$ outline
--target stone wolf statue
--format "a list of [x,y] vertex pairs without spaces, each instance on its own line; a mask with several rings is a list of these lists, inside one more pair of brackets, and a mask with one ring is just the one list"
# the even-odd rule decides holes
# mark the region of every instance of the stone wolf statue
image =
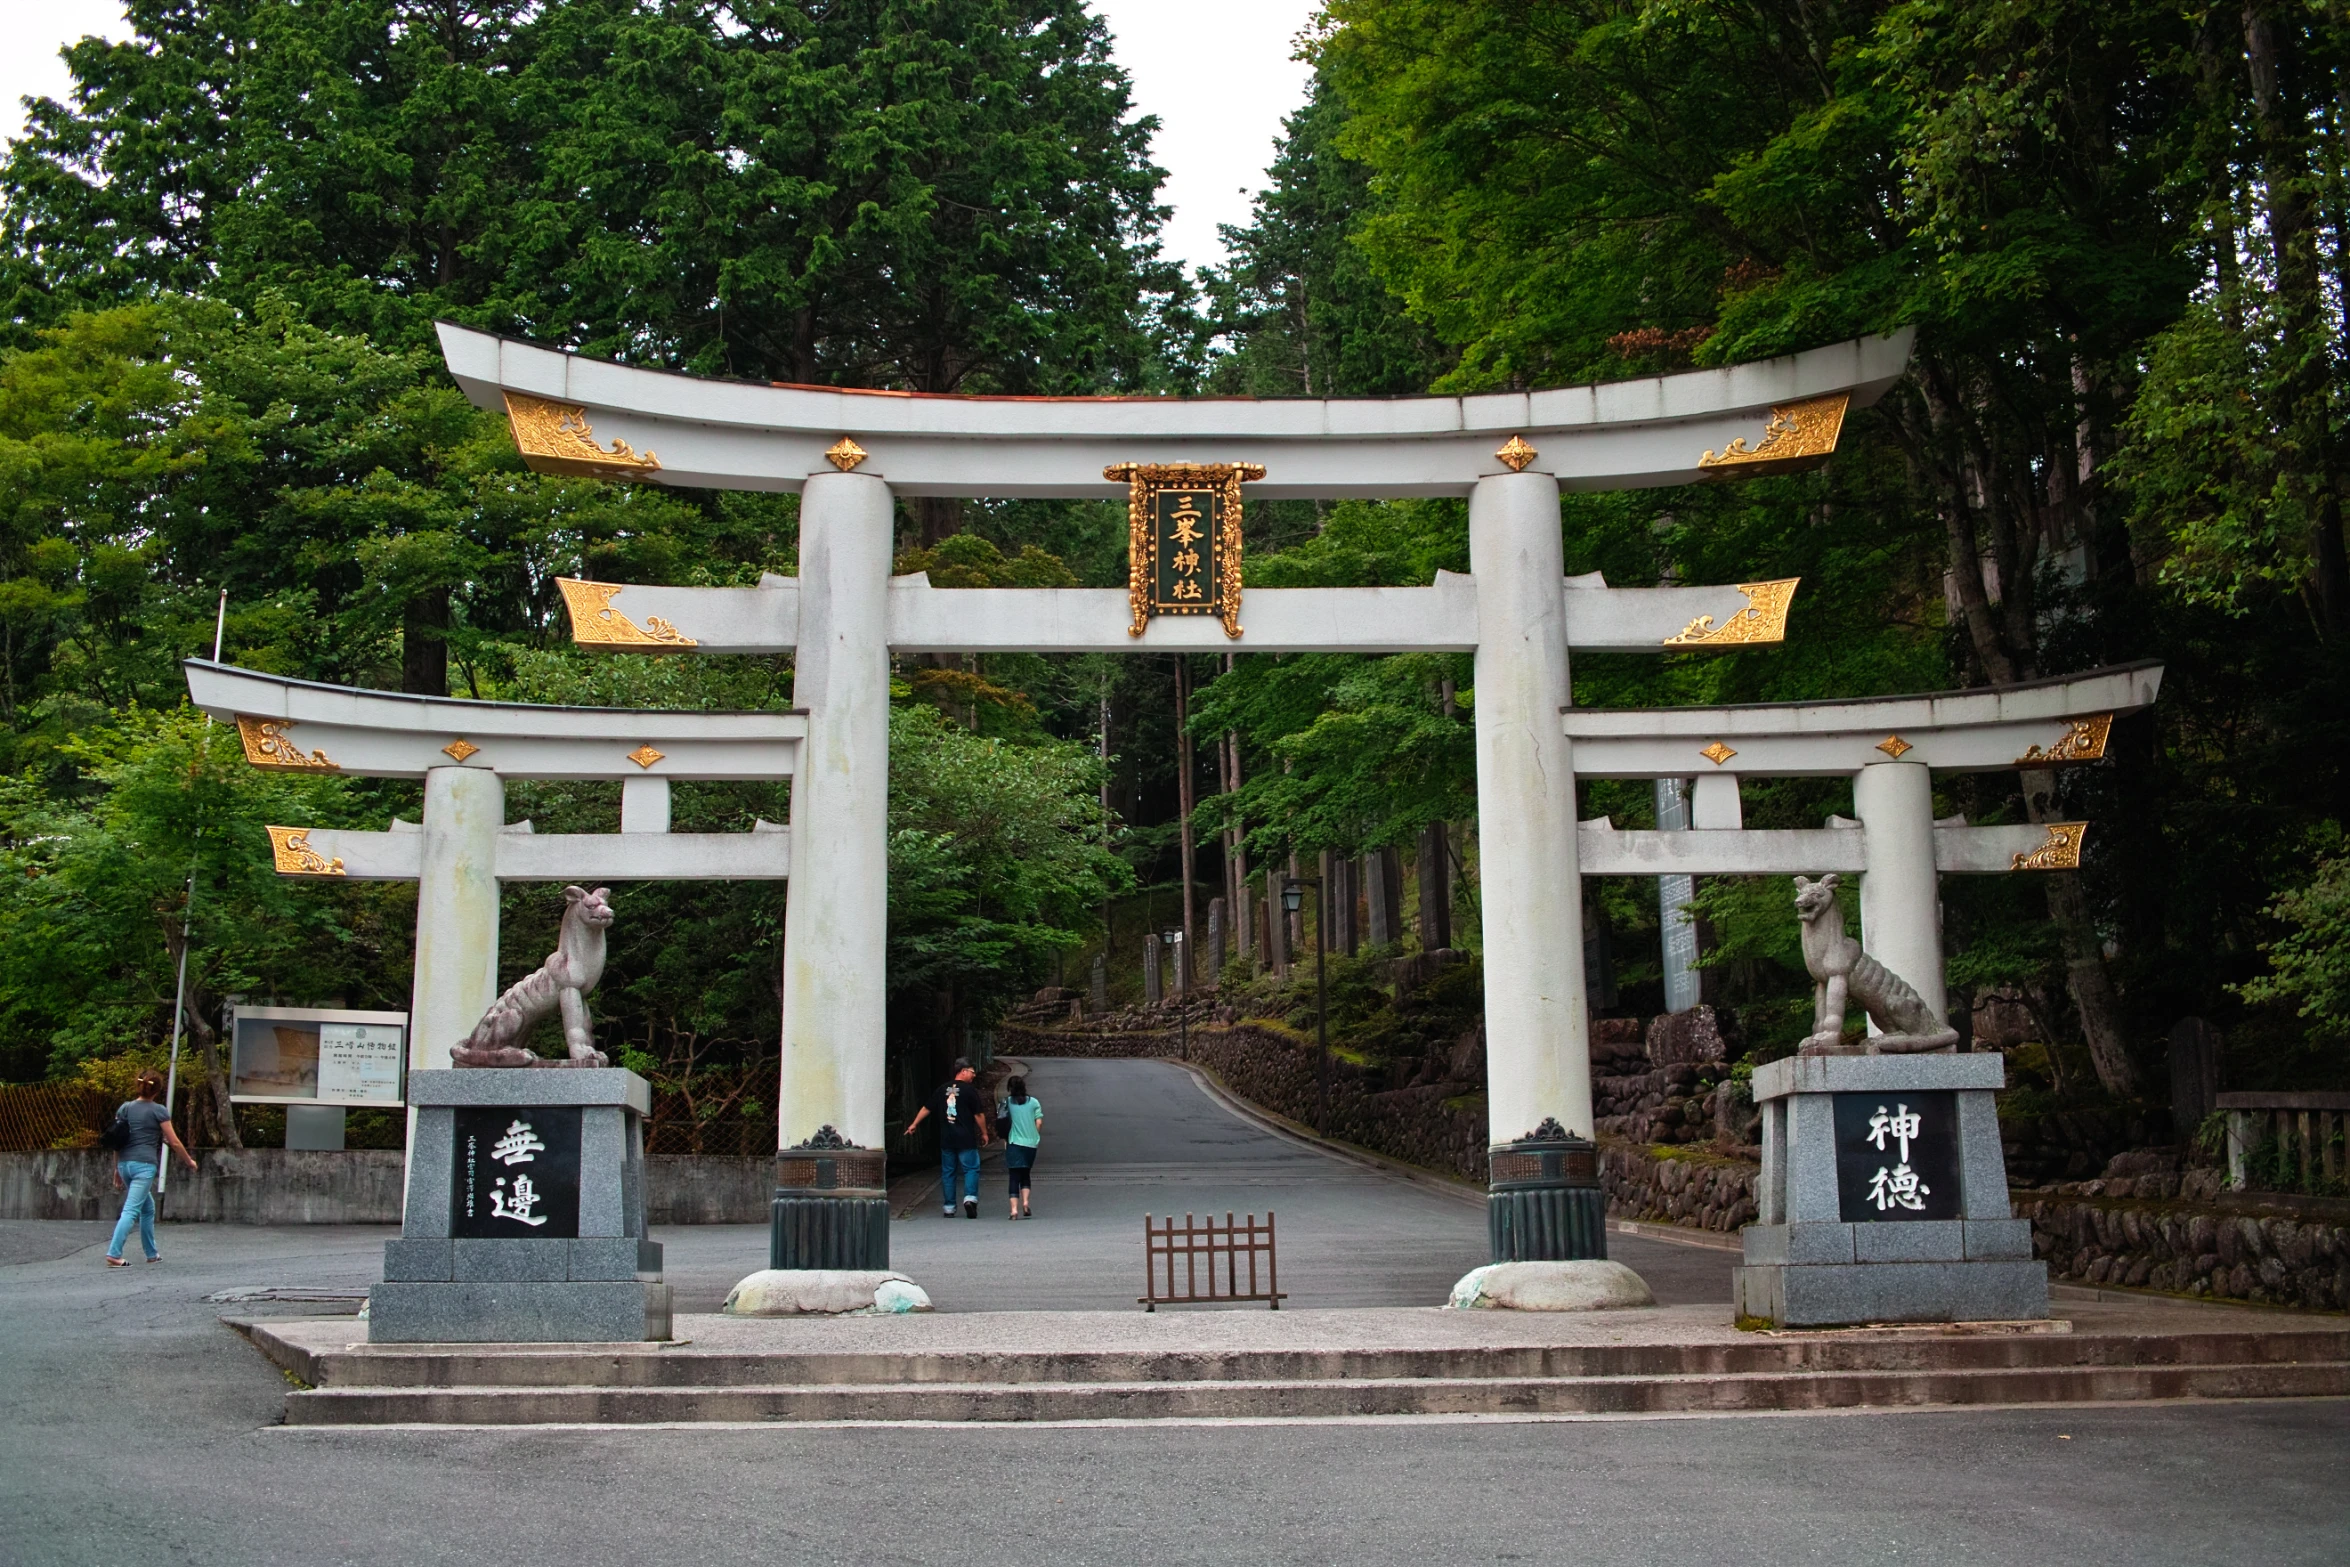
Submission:
[[[586,996],[599,983],[606,959],[606,933],[613,920],[606,887],[589,892],[575,885],[564,888],[567,906],[560,928],[557,950],[536,970],[496,999],[465,1040],[451,1049],[456,1067],[607,1066],[607,1056],[594,1048]],[[550,1061],[521,1046],[520,1040],[542,1017],[560,1009],[568,1058]]]
[[[1813,1032],[1800,1047],[1801,1054],[1920,1053],[1954,1050],[1957,1031],[1944,1024],[1911,986],[1868,954],[1846,932],[1843,914],[1836,897],[1838,878],[1832,873],[1813,881],[1794,877],[1806,965],[1815,982],[1815,1019]],[[1848,1002],[1857,1002],[1882,1032],[1861,1046],[1846,1046],[1842,1034]]]

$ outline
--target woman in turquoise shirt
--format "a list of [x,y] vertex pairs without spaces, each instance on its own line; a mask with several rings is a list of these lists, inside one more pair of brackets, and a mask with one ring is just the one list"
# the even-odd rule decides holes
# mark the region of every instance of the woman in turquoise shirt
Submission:
[[1042,1102],[1028,1093],[1023,1076],[1008,1078],[1003,1112],[1006,1124],[1006,1163],[1011,1220],[1031,1218],[1031,1172],[1041,1142]]

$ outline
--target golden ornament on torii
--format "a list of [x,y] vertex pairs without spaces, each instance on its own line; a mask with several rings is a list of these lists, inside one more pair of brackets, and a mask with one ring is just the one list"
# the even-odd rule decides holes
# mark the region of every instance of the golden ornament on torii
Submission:
[[1265,467],[1251,463],[1193,464],[1118,464],[1105,467],[1103,477],[1129,485],[1129,636],[1141,637],[1153,615],[1216,615],[1230,639],[1240,638],[1239,608],[1242,590],[1242,483],[1264,478]]

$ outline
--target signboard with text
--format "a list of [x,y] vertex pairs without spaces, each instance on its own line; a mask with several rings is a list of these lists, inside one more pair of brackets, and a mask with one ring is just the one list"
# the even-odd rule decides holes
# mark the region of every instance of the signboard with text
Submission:
[[576,1238],[579,1233],[580,1170],[582,1111],[579,1107],[510,1107],[459,1108],[455,1112],[450,1191],[452,1236],[463,1238]]
[[404,1104],[408,1016],[404,1013],[305,1008],[238,1006],[231,1017],[231,1097],[235,1102],[296,1105],[327,1105],[391,1108]]
[[1956,1094],[1948,1091],[1837,1094],[1833,1096],[1841,1220],[1848,1222],[1957,1219],[1961,1215]]
[[1130,635],[1140,636],[1155,615],[1213,615],[1222,622],[1227,637],[1237,639],[1242,633],[1239,615],[1242,586],[1241,484],[1263,476],[1263,466],[1243,463],[1201,464],[1123,464],[1106,467],[1104,476],[1129,483],[1129,575]]

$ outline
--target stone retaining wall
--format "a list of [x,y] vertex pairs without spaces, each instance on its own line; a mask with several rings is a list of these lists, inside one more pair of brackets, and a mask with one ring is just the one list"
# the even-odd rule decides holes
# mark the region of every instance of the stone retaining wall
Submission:
[[[162,1204],[163,1216],[172,1221],[259,1224],[398,1224],[404,1183],[404,1153],[397,1150],[308,1151],[207,1149],[197,1152],[198,1169],[192,1173],[173,1165]],[[115,1154],[102,1148],[0,1154],[0,1217],[15,1219],[99,1219],[115,1217],[122,1201],[114,1186]]]
[[776,1187],[776,1159],[771,1155],[741,1156],[707,1155],[649,1155],[646,1160],[646,1210],[649,1225],[769,1224]]
[[[2262,1202],[2257,1194],[2226,1194],[2200,1202],[2095,1192],[2025,1190],[2013,1194],[2014,1212],[2032,1223],[2035,1254],[2048,1263],[2052,1279],[2174,1292],[2208,1298],[2331,1310],[2350,1309],[2350,1203],[2329,1203],[2334,1213],[2280,1212]],[[2096,1189],[2110,1183],[2090,1180],[2077,1186]]]
[[[398,1150],[301,1151],[208,1149],[199,1151],[196,1173],[174,1168],[161,1208],[168,1222],[279,1224],[399,1224],[404,1184],[404,1153]],[[765,1224],[774,1191],[773,1157],[654,1156],[647,1159],[647,1221],[656,1224]],[[0,1219],[111,1219],[121,1210],[114,1184],[114,1156],[107,1150],[54,1150],[31,1153],[0,1153]]]
[[1760,1165],[1696,1150],[1663,1150],[1602,1136],[1601,1175],[1610,1216],[1734,1234],[1757,1217],[1756,1190]]

